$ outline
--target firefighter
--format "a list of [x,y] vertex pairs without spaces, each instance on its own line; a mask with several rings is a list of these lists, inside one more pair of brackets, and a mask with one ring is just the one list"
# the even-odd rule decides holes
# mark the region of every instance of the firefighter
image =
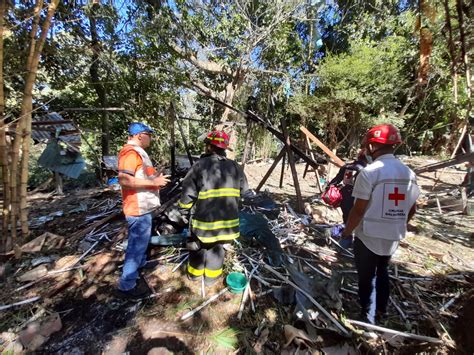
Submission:
[[205,285],[209,286],[215,283],[221,276],[225,254],[223,244],[239,237],[239,204],[241,195],[248,190],[247,179],[241,167],[234,161],[227,158],[225,152],[229,144],[229,137],[224,131],[213,131],[206,136],[205,143],[205,152],[201,157],[199,161],[194,164],[182,182],[183,190],[178,203],[182,215],[188,215],[193,208],[191,223],[191,238],[187,245],[190,252],[187,267],[187,277],[194,281],[204,278]]
[[389,284],[388,265],[391,257],[398,247],[399,241],[405,237],[408,222],[413,216],[416,210],[416,200],[419,194],[415,173],[394,156],[394,147],[402,142],[399,130],[391,124],[382,124],[372,128],[366,134],[365,141],[368,158],[374,162],[360,171],[354,185],[352,196],[356,199],[353,207],[350,212],[346,226],[342,234],[342,239],[352,241],[352,234],[355,230],[354,250],[356,267],[358,274],[358,291],[361,308],[361,318],[365,321],[374,322],[373,318],[374,314],[371,302],[371,296],[374,289],[373,282],[375,278],[375,321],[383,321],[386,311],[389,298]]

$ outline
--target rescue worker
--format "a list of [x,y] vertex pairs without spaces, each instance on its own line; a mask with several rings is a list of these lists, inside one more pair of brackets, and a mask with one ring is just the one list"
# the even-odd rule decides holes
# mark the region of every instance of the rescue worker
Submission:
[[241,167],[234,161],[227,158],[225,152],[229,144],[229,137],[224,131],[213,131],[206,136],[205,143],[205,153],[201,157],[199,161],[194,164],[182,182],[183,190],[178,203],[182,215],[188,215],[193,207],[191,226],[191,239],[188,244],[189,256],[187,267],[187,276],[194,281],[199,280],[203,276],[206,287],[214,284],[222,274],[225,254],[223,243],[229,242],[239,237],[239,204],[241,195],[249,189],[246,177]]
[[139,298],[149,291],[144,282],[137,284],[138,274],[138,269],[145,267],[147,263],[146,258],[146,251],[152,234],[152,211],[160,206],[159,190],[169,182],[168,176],[158,173],[145,150],[151,144],[151,136],[154,132],[151,128],[142,123],[131,123],[128,128],[129,136],[127,144],[123,147],[119,153],[118,168],[119,172],[118,177],[122,189],[123,211],[128,223],[128,241],[123,268],[118,287],[120,295],[132,298]]
[[337,175],[329,182],[328,187],[341,185],[340,190],[342,196],[342,200],[340,206],[343,216],[343,221],[345,225],[349,216],[349,213],[354,203],[354,197],[352,197],[352,193],[354,184],[357,176],[360,171],[367,165],[367,161],[365,155],[365,149],[361,149],[356,160],[341,167]]
[[375,308],[375,321],[381,321],[386,314],[389,297],[389,284],[388,265],[391,257],[398,247],[399,241],[405,237],[408,222],[416,212],[416,201],[419,195],[419,190],[414,172],[394,156],[394,146],[401,143],[400,131],[392,124],[382,124],[372,128],[366,134],[365,141],[368,158],[372,158],[373,162],[360,171],[356,180],[352,196],[356,199],[342,235],[342,240],[352,240],[352,234],[355,230],[354,250],[356,267],[358,274],[358,291],[361,308],[361,318],[373,322],[373,310],[371,303],[371,296],[374,288],[373,281],[375,280],[376,303]]

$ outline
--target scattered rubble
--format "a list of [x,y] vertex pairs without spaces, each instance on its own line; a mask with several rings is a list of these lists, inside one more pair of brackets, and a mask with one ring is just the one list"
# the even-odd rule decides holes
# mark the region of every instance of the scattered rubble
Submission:
[[[466,254],[466,248],[472,248],[472,218],[463,214],[459,204],[451,208],[460,198],[454,187],[440,182],[435,192],[431,192],[432,183],[422,178],[420,182],[424,191],[416,218],[393,260],[390,277],[392,285],[391,308],[385,324],[376,329],[352,320],[357,316],[357,280],[351,251],[340,248],[337,239],[340,214],[314,197],[306,198],[305,213],[296,213],[289,198],[291,187],[282,190],[282,194],[259,193],[245,202],[242,214],[241,237],[237,243],[227,246],[226,272],[243,271],[251,281],[244,295],[231,295],[224,286],[217,285],[201,294],[201,287],[184,280],[182,275],[188,254],[182,247],[182,228],[174,217],[171,197],[156,217],[157,229],[173,231],[174,237],[167,239],[166,233],[155,237],[149,259],[158,262],[157,270],[146,275],[147,282],[154,291],[151,296],[131,308],[115,297],[113,291],[121,266],[126,237],[126,225],[121,216],[119,195],[115,191],[89,192],[87,198],[72,197],[56,209],[65,213],[44,224],[53,233],[38,229],[36,237],[15,252],[22,257],[20,261],[13,259],[14,254],[4,255],[0,267],[3,277],[0,317],[3,325],[0,346],[3,350],[61,352],[78,349],[94,352],[105,348],[115,331],[129,327],[133,333],[149,312],[176,325],[170,332],[184,343],[202,344],[195,335],[203,328],[204,334],[211,334],[201,342],[214,342],[217,329],[240,329],[245,335],[238,342],[258,352],[294,352],[298,350],[353,353],[354,349],[408,351],[414,347],[419,351],[443,347],[452,351],[458,341],[468,342],[457,324],[465,319],[460,310],[467,307],[466,291],[472,288],[474,266],[472,254]],[[52,316],[56,312],[61,314],[60,320],[67,331],[46,335],[39,332],[28,342],[19,341],[19,335],[28,323],[43,324],[46,315]],[[278,186],[270,177],[267,185]],[[301,186],[304,193],[311,190],[306,186]],[[92,314],[80,322],[81,315]],[[296,164],[297,169],[304,169],[303,164]],[[30,320],[36,313],[39,319]]]

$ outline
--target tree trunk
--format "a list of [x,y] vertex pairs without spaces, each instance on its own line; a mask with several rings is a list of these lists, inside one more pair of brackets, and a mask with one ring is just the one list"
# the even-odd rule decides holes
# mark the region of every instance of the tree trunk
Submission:
[[454,102],[457,106],[458,101],[457,78],[457,69],[456,71],[457,63],[457,59],[455,51],[455,44],[454,44],[450,13],[449,6],[449,0],[444,0],[445,15],[446,23],[446,27],[448,31],[448,47],[451,59],[451,72],[453,83],[453,96]]
[[[236,71],[233,81],[227,84],[224,94],[224,102],[230,105],[232,105],[235,94],[241,87],[245,78],[246,73],[240,69]],[[232,126],[232,127],[228,133],[230,139],[229,146],[231,149],[227,154],[228,158],[235,159],[235,154],[237,142],[237,133],[236,126]],[[224,122],[228,121],[228,116],[230,112],[230,108],[225,108],[220,121]],[[224,126],[219,124],[215,129],[222,129]]]
[[6,0],[0,0],[0,163],[2,183],[2,229],[0,247],[0,251],[5,251],[7,247],[8,233],[8,226],[10,199],[8,163],[8,150],[6,136],[6,130],[4,117],[5,107],[4,91],[3,68],[3,45],[4,23],[4,18],[6,7]]
[[467,108],[465,116],[465,120],[459,141],[452,155],[456,154],[456,153],[463,141],[464,136],[469,133],[469,119],[472,108],[472,94],[471,71],[469,61],[468,52],[466,48],[466,40],[464,24],[463,11],[464,3],[463,5],[463,0],[456,0],[456,6],[458,17],[460,35],[462,60],[464,65],[466,79],[467,93]]
[[[98,36],[95,16],[95,9],[100,5],[94,4],[92,8],[92,12],[89,17],[91,36],[91,42],[93,54],[92,57],[92,62],[90,69],[91,80],[99,100],[99,106],[105,108],[108,106],[107,96],[105,86],[100,80],[99,67],[99,58],[102,51]],[[102,132],[101,141],[101,146],[102,156],[110,155],[110,127],[107,113],[104,109],[101,114],[101,128]]]
[[432,23],[434,22],[436,13],[434,9],[427,0],[419,0],[419,14],[418,23],[420,27],[420,65],[418,75],[418,83],[421,85],[427,85],[427,79],[430,67],[430,64],[429,64],[433,46],[433,36],[430,29],[422,23],[423,19],[426,18]]

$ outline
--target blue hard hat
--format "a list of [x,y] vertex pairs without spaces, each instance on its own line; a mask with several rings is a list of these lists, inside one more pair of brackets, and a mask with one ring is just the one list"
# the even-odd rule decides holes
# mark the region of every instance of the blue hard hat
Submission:
[[151,133],[155,133],[153,129],[146,125],[142,123],[136,122],[134,122],[130,124],[128,128],[128,131],[131,136],[144,132]]

